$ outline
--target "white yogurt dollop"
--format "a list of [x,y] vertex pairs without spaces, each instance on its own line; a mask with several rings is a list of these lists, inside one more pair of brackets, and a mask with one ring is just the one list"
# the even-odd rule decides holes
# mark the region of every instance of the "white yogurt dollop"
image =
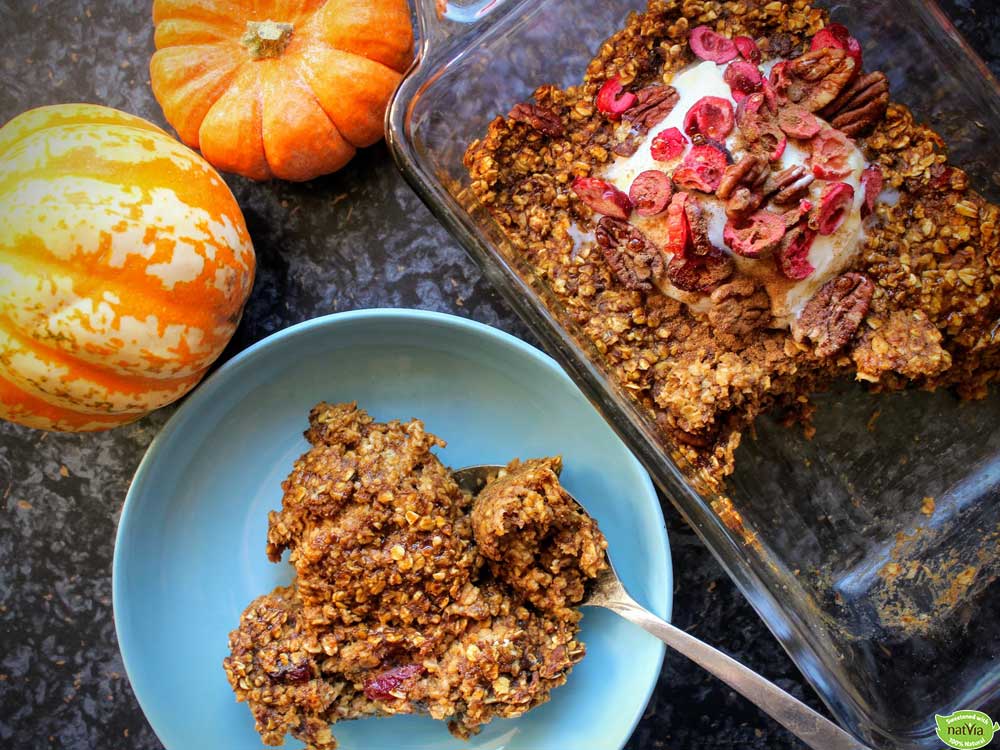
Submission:
[[[731,254],[740,272],[757,279],[770,295],[776,325],[787,326],[799,315],[807,302],[823,284],[843,271],[860,251],[864,238],[860,210],[864,199],[860,176],[867,165],[861,152],[851,144],[848,161],[851,173],[837,181],[849,184],[854,190],[854,204],[842,225],[830,236],[817,235],[809,251],[809,261],[815,270],[808,278],[798,281],[788,280],[776,268],[772,258],[754,260],[733,254],[722,239],[726,220],[724,202],[714,196],[691,192],[709,219],[708,236],[715,246]],[[714,96],[732,101],[735,111],[736,103],[723,76],[727,66],[706,61],[694,64],[678,72],[670,83],[679,93],[679,100],[668,116],[651,130],[632,156],[616,158],[601,176],[626,193],[635,177],[643,171],[654,169],[670,172],[681,162],[662,163],[652,158],[651,145],[656,134],[673,127],[684,133],[683,121],[686,114],[703,96]],[[778,163],[772,163],[773,172],[795,165],[806,166],[808,152],[795,139],[790,139]],[[654,217],[633,217],[633,221],[659,245],[663,246],[666,216],[666,212]],[[706,296],[683,292],[665,280],[660,287],[663,292],[687,304],[697,311],[707,309]],[[817,205],[826,180],[816,179],[810,187],[807,198]],[[725,143],[737,161],[745,152],[736,148],[736,126]],[[774,63],[762,65],[765,76]],[[691,147],[690,142],[685,149],[685,156]]]

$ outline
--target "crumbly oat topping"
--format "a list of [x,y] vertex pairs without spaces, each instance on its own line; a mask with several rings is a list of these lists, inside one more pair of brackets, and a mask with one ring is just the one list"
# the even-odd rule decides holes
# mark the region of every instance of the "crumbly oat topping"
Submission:
[[[616,122],[597,109],[595,99],[605,82],[615,77],[626,93],[670,83],[674,74],[693,61],[688,35],[701,24],[729,37],[747,35],[755,39],[763,59],[801,57],[808,49],[808,40],[827,25],[827,13],[804,2],[719,2],[715,0],[651,0],[645,13],[634,14],[599,50],[580,85],[563,90],[549,85],[535,90],[534,101],[561,120],[564,135],[552,138],[501,116],[467,150],[465,162],[470,174],[468,201],[485,206],[506,232],[517,257],[546,288],[543,296],[556,316],[663,430],[665,449],[692,469],[692,476],[703,490],[721,492],[741,434],[759,413],[778,407],[808,418],[808,395],[838,377],[853,375],[879,389],[953,386],[962,397],[982,397],[1000,370],[1000,244],[996,230],[998,209],[969,188],[963,171],[947,164],[942,140],[900,104],[889,101],[883,74],[861,70],[851,83],[848,73],[856,59],[825,47],[786,71],[785,95],[832,121],[854,140],[869,162],[879,166],[885,187],[900,194],[896,203],[877,202],[867,220],[865,245],[846,272],[866,277],[872,285],[870,299],[839,316],[837,326],[814,320],[815,338],[756,324],[759,301],[733,277],[710,307],[698,310],[653,290],[623,283],[619,271],[596,243],[579,242],[579,229],[592,232],[599,217],[570,189],[574,179],[600,173],[615,157],[630,150],[627,109]],[[736,193],[754,165],[749,162],[727,175],[731,201],[752,197]],[[858,319],[858,329],[845,336],[843,326]],[[744,325],[738,317],[742,306],[750,318]]]
[[514,717],[547,700],[586,651],[576,636],[585,583],[603,568],[605,541],[593,521],[580,513],[559,485],[560,458],[514,462],[474,499],[462,490],[431,450],[445,443],[425,431],[421,421],[378,423],[354,404],[320,404],[311,411],[306,437],[313,446],[296,463],[285,483],[281,510],[271,513],[266,554],[277,562],[286,549],[297,574],[294,583],[258,598],[246,609],[231,636],[224,668],[237,698],[248,703],[265,744],[280,745],[287,734],[304,741],[311,750],[336,748],[331,723],[364,716],[422,712],[447,722],[455,735],[467,738],[494,717]]

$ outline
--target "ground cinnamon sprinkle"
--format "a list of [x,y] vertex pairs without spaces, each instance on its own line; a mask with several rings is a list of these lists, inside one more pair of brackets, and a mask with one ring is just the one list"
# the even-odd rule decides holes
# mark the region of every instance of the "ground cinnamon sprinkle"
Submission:
[[559,485],[560,458],[514,461],[474,499],[462,490],[431,450],[445,443],[425,431],[421,421],[378,423],[353,404],[320,404],[312,410],[307,438],[313,446],[296,463],[285,483],[281,510],[270,514],[267,553],[276,562],[287,549],[296,572],[295,582],[256,599],[243,613],[238,630],[232,632],[224,668],[238,699],[248,703],[265,744],[280,745],[287,733],[316,749],[337,747],[330,724],[357,717],[420,712],[448,722],[452,733],[466,738],[495,717],[516,717],[546,700],[586,652],[577,635],[584,584],[604,567],[605,540],[593,521],[578,510]]
[[[941,137],[916,121],[905,106],[889,101],[884,75],[864,72],[819,112],[853,138],[867,161],[880,166],[885,186],[899,193],[897,203],[878,202],[866,223],[866,243],[848,271],[858,279],[842,283],[844,319],[832,330],[827,310],[810,320],[806,312],[792,331],[759,325],[761,303],[753,289],[739,287],[742,277],[715,289],[711,313],[694,313],[684,304],[636,281],[643,274],[615,268],[593,238],[599,217],[570,189],[575,178],[598,174],[619,155],[634,151],[635,122],[617,123],[598,110],[594,102],[603,84],[615,75],[627,91],[658,91],[694,59],[689,44],[690,29],[703,24],[732,39],[743,34],[755,39],[763,58],[797,58],[827,22],[826,12],[803,2],[716,2],[712,0],[651,0],[645,13],[631,15],[624,28],[602,45],[579,87],[538,87],[530,112],[494,119],[485,135],[470,145],[464,159],[471,178],[466,200],[487,209],[505,231],[515,261],[541,283],[543,297],[555,316],[662,429],[664,448],[682,463],[704,491],[722,492],[742,433],[762,411],[776,410],[807,420],[812,408],[806,396],[840,377],[855,377],[878,389],[953,387],[963,398],[982,398],[1000,370],[1000,246],[997,233],[998,209],[969,188],[965,172],[948,164]],[[838,51],[832,62],[842,65],[845,55]]]

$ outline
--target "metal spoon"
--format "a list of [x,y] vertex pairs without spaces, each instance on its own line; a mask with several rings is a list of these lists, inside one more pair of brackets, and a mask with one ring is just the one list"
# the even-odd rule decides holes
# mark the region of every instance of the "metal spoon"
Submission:
[[[584,600],[579,605],[606,608],[645,630],[720,679],[767,713],[814,750],[871,750],[838,726],[769,681],[725,654],[659,618],[634,601],[626,591],[606,552],[607,566],[591,584]],[[478,465],[458,469],[452,474],[459,486],[474,495],[504,467],[500,465]],[[585,509],[576,499],[572,498],[585,514]]]

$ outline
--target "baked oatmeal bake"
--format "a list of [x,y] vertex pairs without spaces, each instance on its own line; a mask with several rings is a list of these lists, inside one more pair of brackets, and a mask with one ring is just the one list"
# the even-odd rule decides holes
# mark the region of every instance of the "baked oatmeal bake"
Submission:
[[549,308],[656,422],[670,451],[703,492],[722,493],[742,434],[763,411],[776,410],[809,428],[810,394],[843,377],[854,377],[877,389],[953,387],[963,398],[982,398],[1000,368],[1000,251],[996,229],[998,210],[970,188],[964,171],[948,164],[943,141],[891,98],[886,75],[866,68],[861,46],[846,29],[806,2],[654,0],[602,45],[580,84],[564,90],[547,84],[495,121],[466,151],[470,200],[490,211],[533,279],[541,280]]
[[337,747],[330,725],[342,720],[377,715],[424,713],[447,722],[452,734],[467,738],[494,717],[515,717],[546,701],[586,652],[577,636],[584,585],[604,567],[606,542],[594,522],[576,508],[559,484],[560,458],[514,461],[474,498],[462,490],[432,451],[445,443],[425,431],[421,421],[378,423],[354,404],[320,404],[311,411],[306,437],[312,447],[298,459],[284,484],[281,510],[270,513],[266,554],[277,563],[286,549],[296,574],[293,582],[251,602],[231,636],[224,668],[237,698],[248,703],[265,744],[280,745],[289,734],[313,749]]

